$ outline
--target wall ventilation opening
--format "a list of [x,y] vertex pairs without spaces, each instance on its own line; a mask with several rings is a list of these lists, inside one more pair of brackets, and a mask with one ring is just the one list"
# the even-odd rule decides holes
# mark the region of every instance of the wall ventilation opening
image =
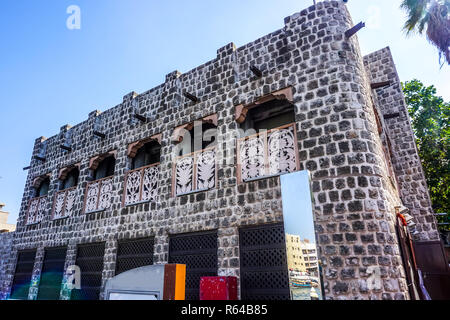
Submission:
[[240,234],[240,259],[241,263],[240,267],[241,297],[242,300],[290,300],[289,281],[286,254],[286,246],[284,229],[283,224],[271,224],[241,228],[239,232]]
[[169,263],[178,264],[186,264],[186,300],[199,300],[199,293],[200,277],[217,276],[218,270],[218,256],[217,258],[218,240],[217,231],[212,232],[192,233],[191,234],[175,235],[170,237],[169,246]]
[[18,256],[11,293],[10,299],[17,300],[28,300],[28,296],[31,282],[34,265],[36,254],[36,250],[28,250],[24,251],[19,251]]
[[81,289],[73,289],[71,293],[71,300],[99,300],[100,292],[102,284],[102,276],[104,260],[105,243],[96,244],[78,245],[77,252],[76,265],[80,268],[81,274]]
[[61,248],[53,248],[45,249],[45,252],[42,270],[40,279],[38,295],[37,300],[59,300],[60,296],[62,282],[63,278],[66,255],[67,250],[66,246]]
[[124,272],[141,267],[153,265],[154,242],[154,238],[145,238],[147,239],[129,240],[125,240],[119,241],[118,248],[116,264],[116,276]]

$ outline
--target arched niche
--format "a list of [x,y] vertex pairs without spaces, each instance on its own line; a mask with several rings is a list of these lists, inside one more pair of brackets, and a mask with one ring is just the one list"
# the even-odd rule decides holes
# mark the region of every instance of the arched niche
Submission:
[[77,163],[64,168],[60,170],[58,178],[60,181],[60,190],[64,190],[77,186],[79,178],[80,170],[80,163]]
[[42,197],[48,194],[50,185],[50,179],[51,175],[50,174],[46,174],[41,176],[37,177],[33,180],[33,186],[35,190],[34,198],[35,197]]
[[129,154],[130,164],[131,170],[134,170],[140,168],[158,164],[160,163],[161,153],[161,148],[160,139],[155,139],[151,138],[143,140],[138,143],[134,144],[133,150]]
[[246,130],[250,129],[259,130],[268,130],[295,122],[295,111],[293,101],[293,94],[292,87],[289,87],[282,90],[277,91],[260,98],[251,104],[245,105],[242,104],[235,107],[235,119],[240,125],[242,129]]
[[115,166],[117,151],[110,151],[110,152],[97,156],[91,159],[89,165],[89,169],[93,171],[93,179],[96,180],[102,179],[114,175],[115,170]]
[[217,136],[217,126],[218,122],[216,114],[194,121],[178,127],[174,130],[174,134],[172,136],[172,141],[177,144],[177,156],[183,156],[195,152],[203,150],[207,148],[212,147],[216,144]]

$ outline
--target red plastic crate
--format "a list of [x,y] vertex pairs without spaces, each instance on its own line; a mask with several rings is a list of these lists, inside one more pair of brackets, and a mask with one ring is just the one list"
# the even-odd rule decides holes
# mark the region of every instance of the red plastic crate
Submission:
[[202,277],[200,281],[200,300],[217,300],[230,301],[237,300],[237,277]]

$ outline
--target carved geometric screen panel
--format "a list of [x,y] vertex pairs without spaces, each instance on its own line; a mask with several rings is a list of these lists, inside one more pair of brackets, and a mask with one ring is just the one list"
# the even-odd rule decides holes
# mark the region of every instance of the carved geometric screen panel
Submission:
[[290,300],[289,281],[286,254],[286,246],[285,241],[284,228],[282,224],[274,224],[270,225],[263,225],[252,227],[241,228],[240,233],[241,293],[241,300]]
[[114,177],[109,177],[97,181],[89,182],[86,188],[84,212],[89,213],[100,211],[110,208],[114,190]]
[[238,177],[240,182],[258,179],[267,176],[271,176],[294,172],[300,169],[298,159],[296,132],[296,128],[295,123],[277,128],[251,136],[238,139],[237,147],[238,155]]
[[215,146],[204,150],[198,151],[192,154],[178,158],[174,164],[174,179],[173,194],[177,196],[192,192],[205,191],[216,187],[217,181],[216,151]]
[[59,219],[64,218],[70,216],[73,212],[77,194],[77,189],[75,187],[66,190],[60,191],[56,194],[53,207],[53,219]]
[[150,166],[141,168],[128,172],[126,179],[124,193],[124,205],[131,205],[136,204],[142,202],[153,201],[157,201],[157,192],[159,180],[159,167],[156,165],[152,165]]
[[28,225],[36,224],[41,222],[44,218],[48,199],[48,196],[42,196],[44,197],[35,198],[31,200],[29,206],[27,214],[26,223]]
[[217,231],[205,232],[171,236],[169,244],[169,263],[186,264],[186,300],[199,300],[199,292],[200,278],[208,276],[217,276],[218,268],[218,264],[217,251],[218,247],[217,242]]

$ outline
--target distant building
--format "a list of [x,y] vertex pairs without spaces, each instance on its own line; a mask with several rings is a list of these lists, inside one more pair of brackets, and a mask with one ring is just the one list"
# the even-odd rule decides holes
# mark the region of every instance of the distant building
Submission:
[[303,257],[301,253],[302,251],[300,247],[300,237],[295,235],[286,234],[287,261],[288,266],[289,270],[302,272],[306,272],[306,268],[304,264]]
[[312,243],[307,239],[303,240],[300,239],[300,236],[286,234],[287,260],[289,270],[300,272],[316,272],[318,267],[317,250],[316,245]]
[[15,231],[16,227],[16,225],[12,224],[8,224],[7,222],[9,214],[10,213],[6,212],[2,211],[2,210],[5,205],[6,204],[0,203],[0,233],[10,232]]
[[317,271],[318,266],[317,249],[315,243],[311,243],[306,239],[300,242],[300,247],[302,251],[302,256],[305,263],[305,265],[307,272],[312,273],[318,272]]

